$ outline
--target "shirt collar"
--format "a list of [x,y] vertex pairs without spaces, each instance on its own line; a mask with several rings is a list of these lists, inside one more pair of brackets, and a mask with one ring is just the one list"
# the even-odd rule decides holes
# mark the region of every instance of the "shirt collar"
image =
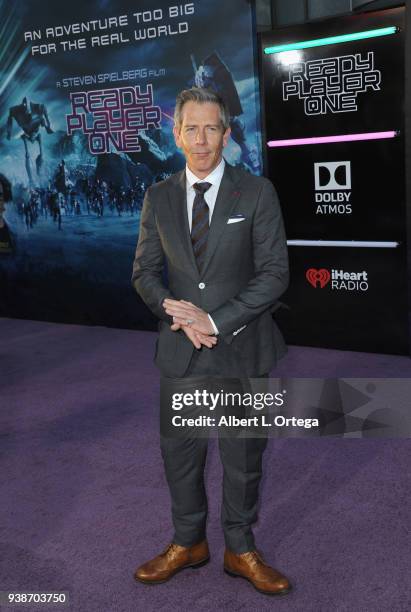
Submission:
[[189,187],[198,182],[208,182],[212,184],[212,185],[217,184],[221,181],[224,171],[225,165],[225,161],[223,157],[220,162],[216,168],[206,177],[202,179],[198,178],[189,168],[186,164],[186,180]]

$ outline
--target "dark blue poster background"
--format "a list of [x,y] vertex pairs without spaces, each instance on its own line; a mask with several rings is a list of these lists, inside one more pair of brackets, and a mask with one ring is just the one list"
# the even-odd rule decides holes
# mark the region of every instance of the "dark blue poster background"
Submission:
[[213,0],[176,3],[172,1],[73,1],[51,5],[45,0],[19,1],[2,4],[0,55],[0,171],[12,182],[13,200],[6,204],[4,218],[12,247],[0,249],[0,316],[6,316],[127,327],[152,327],[154,319],[137,297],[130,283],[132,261],[137,238],[144,189],[184,167],[184,159],[172,139],[174,101],[179,90],[195,84],[214,87],[227,99],[231,114],[232,137],[226,151],[226,160],[235,165],[241,164],[254,173],[261,173],[257,86],[254,71],[253,32],[251,2],[233,0]]

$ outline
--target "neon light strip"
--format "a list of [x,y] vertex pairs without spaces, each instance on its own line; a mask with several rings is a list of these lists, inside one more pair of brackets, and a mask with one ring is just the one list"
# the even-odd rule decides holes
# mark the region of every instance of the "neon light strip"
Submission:
[[393,138],[399,134],[399,131],[386,131],[382,132],[376,132],[352,134],[317,137],[300,138],[294,139],[272,140],[267,142],[267,147],[276,147],[295,146],[311,144],[324,144],[340,142],[359,141]]
[[400,243],[398,242],[366,241],[344,241],[322,240],[288,240],[286,245],[293,246],[301,246],[324,247],[349,247],[372,248],[397,248]]
[[302,49],[346,42],[389,35],[399,32],[400,28],[394,26],[392,27],[388,27],[342,35],[328,37],[298,42],[272,46],[264,49],[264,54],[273,54],[286,51]]

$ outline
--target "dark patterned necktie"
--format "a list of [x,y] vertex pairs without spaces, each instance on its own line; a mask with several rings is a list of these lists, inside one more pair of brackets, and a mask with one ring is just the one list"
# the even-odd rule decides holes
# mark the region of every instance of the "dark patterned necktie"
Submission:
[[209,229],[209,209],[204,197],[205,192],[212,186],[211,183],[205,182],[195,183],[193,187],[196,193],[193,204],[192,216],[191,239],[194,253],[199,271],[201,272],[202,266],[204,262],[207,244]]

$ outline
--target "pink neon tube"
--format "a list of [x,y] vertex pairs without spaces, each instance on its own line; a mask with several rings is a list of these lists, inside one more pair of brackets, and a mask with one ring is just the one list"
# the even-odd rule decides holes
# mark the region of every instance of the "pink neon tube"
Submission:
[[341,142],[371,140],[393,138],[400,133],[397,131],[386,131],[382,132],[376,132],[352,134],[317,137],[299,138],[295,139],[273,140],[267,142],[268,147],[276,147],[295,146],[311,144],[323,144]]

